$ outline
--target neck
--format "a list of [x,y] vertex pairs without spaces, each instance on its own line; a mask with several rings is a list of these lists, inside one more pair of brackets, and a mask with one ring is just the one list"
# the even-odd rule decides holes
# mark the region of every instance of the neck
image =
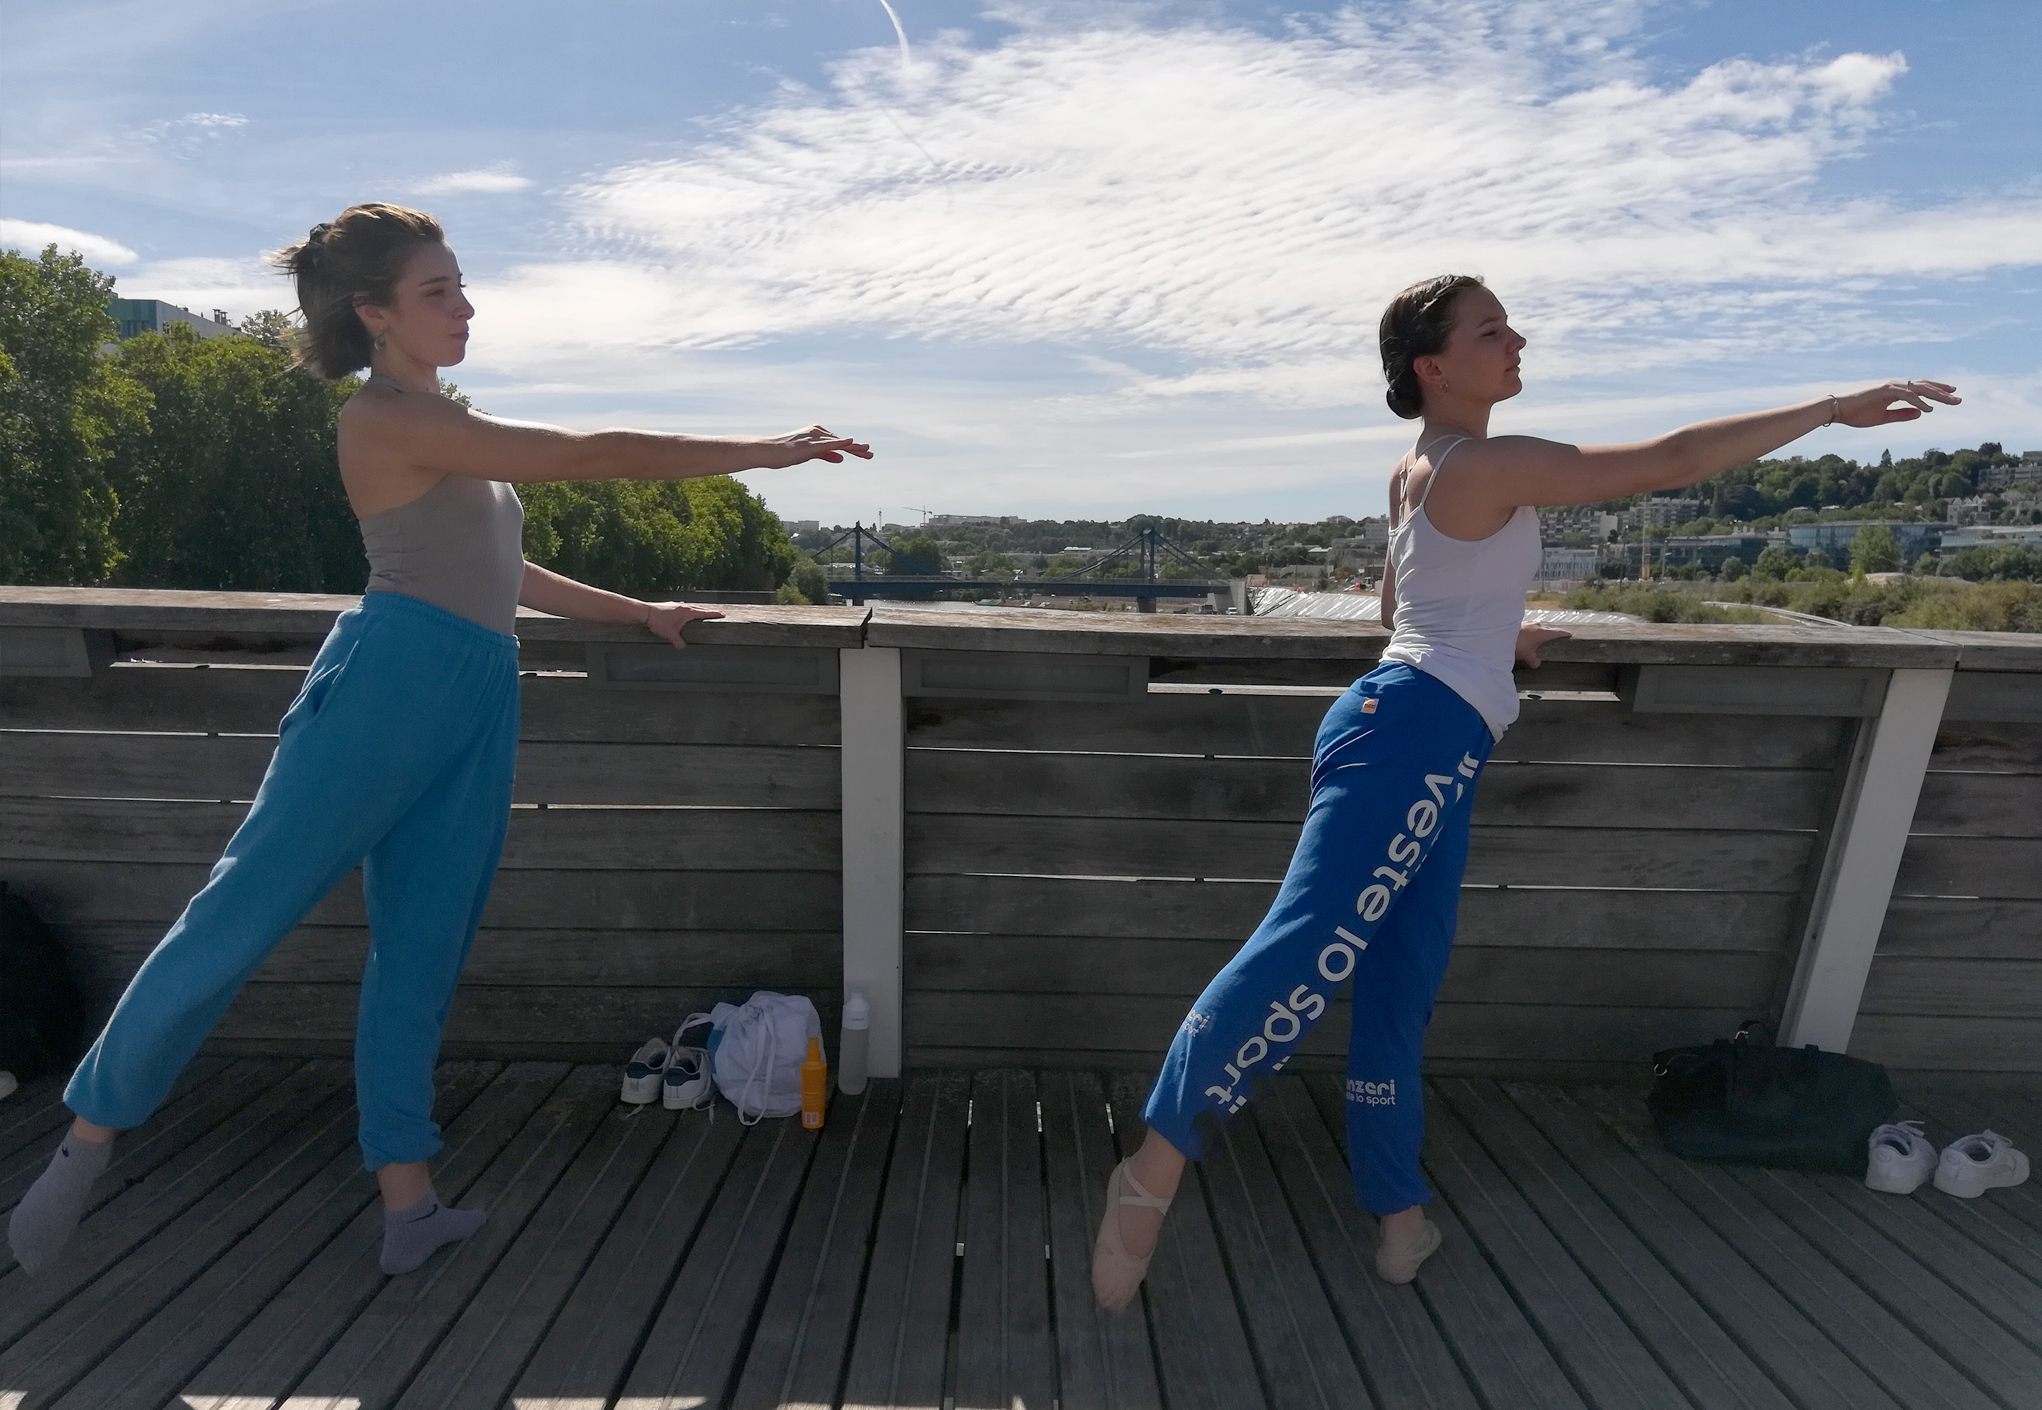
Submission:
[[1423,409],[1423,426],[1427,435],[1449,431],[1467,435],[1477,440],[1486,439],[1493,404],[1455,396],[1450,393],[1427,392]]
[[407,391],[437,395],[440,390],[436,367],[423,363],[390,349],[375,354],[369,370],[371,376],[377,376],[396,383]]

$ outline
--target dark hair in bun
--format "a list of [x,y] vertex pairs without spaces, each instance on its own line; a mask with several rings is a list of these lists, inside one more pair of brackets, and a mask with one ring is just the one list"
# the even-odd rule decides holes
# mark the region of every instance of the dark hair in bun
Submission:
[[1441,352],[1453,323],[1457,302],[1463,293],[1484,283],[1479,276],[1444,275],[1412,285],[1398,294],[1385,310],[1380,323],[1380,348],[1388,389],[1385,398],[1390,409],[1402,419],[1416,419],[1422,412],[1422,385],[1412,366],[1417,357]]
[[373,348],[371,336],[354,309],[357,303],[388,306],[409,255],[421,245],[444,244],[444,230],[430,214],[390,204],[368,203],[350,207],[331,222],[314,226],[305,241],[281,251],[271,261],[293,277],[305,325],[296,338],[296,364],[327,378],[340,378],[370,365]]

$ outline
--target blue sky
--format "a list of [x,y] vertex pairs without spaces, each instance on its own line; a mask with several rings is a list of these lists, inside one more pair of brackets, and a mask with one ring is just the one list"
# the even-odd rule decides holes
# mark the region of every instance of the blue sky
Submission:
[[1958,381],[1968,405],[1888,434],[1820,432],[1794,449],[1871,456],[1995,439],[2042,448],[2042,118],[2031,67],[2042,46],[2042,6],[2013,1],[1431,0],[1381,6],[896,1],[906,53],[880,0],[593,0],[581,4],[235,0],[0,5],[0,241],[74,245],[119,277],[121,293],[240,313],[289,303],[259,257],[355,199],[398,199],[439,213],[467,270],[479,312],[469,363],[450,374],[489,411],[573,425],[772,432],[814,420],[873,439],[880,461],[749,477],[784,516],[907,519],[906,509],[1114,517],[1137,511],[1261,518],[1380,512],[1384,476],[1410,435],[1383,407],[1372,330],[1383,299],[1404,282],[1452,267],[1486,274],[1528,337],[1526,391],[1495,428],[1600,442],[1895,375]]

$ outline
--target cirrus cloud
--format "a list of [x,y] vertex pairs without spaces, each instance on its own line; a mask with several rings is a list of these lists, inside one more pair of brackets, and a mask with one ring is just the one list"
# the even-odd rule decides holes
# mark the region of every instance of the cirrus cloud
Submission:
[[518,272],[511,288],[543,335],[527,352],[549,358],[579,328],[588,342],[715,350],[846,331],[964,342],[1148,349],[1179,364],[1171,373],[1118,379],[1112,398],[1227,394],[1322,407],[1352,401],[1356,364],[1372,355],[1375,310],[1401,284],[1448,267],[1481,270],[1540,331],[1550,373],[1575,376],[1732,358],[1762,333],[1772,345],[1820,346],[1869,322],[1934,335],[1928,318],[1875,306],[1882,282],[1945,280],[2042,260],[2042,200],[2013,194],[1925,208],[1823,194],[1821,171],[1862,151],[1907,63],[1898,53],[1716,63],[1680,83],[1653,83],[1624,47],[1641,7],[1418,0],[1356,9],[1275,35],[1200,23],[1169,27],[1018,11],[1019,34],[989,49],[939,37],[904,66],[891,50],[867,50],[842,64],[830,92],[797,91],[735,116],[686,155],[619,166],[570,191],[570,213],[587,234],[587,257]]
[[506,166],[450,172],[426,177],[413,182],[409,188],[413,193],[426,195],[449,194],[508,194],[530,189],[535,183]]

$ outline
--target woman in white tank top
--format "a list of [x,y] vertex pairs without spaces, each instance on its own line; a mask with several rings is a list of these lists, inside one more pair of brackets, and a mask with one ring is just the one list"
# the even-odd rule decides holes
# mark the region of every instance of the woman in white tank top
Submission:
[[1199,1155],[1205,1130],[1246,1104],[1256,1079],[1278,1069],[1351,980],[1352,1018],[1345,1097],[1351,1172],[1360,1203],[1380,1219],[1376,1271],[1389,1282],[1409,1282],[1442,1238],[1422,1209],[1430,1197],[1418,1163],[1424,1128],[1419,1070],[1423,1036],[1450,951],[1477,779],[1492,747],[1517,715],[1513,655],[1536,667],[1540,645],[1565,634],[1523,627],[1524,596],[1541,558],[1535,506],[1593,502],[1690,485],[1838,420],[1860,428],[1913,419],[1956,396],[1940,382],[1899,382],[1691,426],[1639,444],[1590,448],[1488,432],[1491,409],[1520,392],[1519,356],[1525,346],[1496,298],[1475,278],[1449,275],[1403,291],[1382,318],[1381,343],[1392,411],[1424,423],[1416,445],[1398,464],[1391,484],[1393,539],[1381,603],[1392,636],[1380,664],[1330,708],[1316,740],[1310,812],[1286,879],[1267,918],[1195,1003],[1175,1038],[1144,1112],[1150,1131],[1141,1149],[1113,1172],[1095,1250],[1094,1287],[1101,1304],[1117,1308],[1133,1298],[1186,1160]]

